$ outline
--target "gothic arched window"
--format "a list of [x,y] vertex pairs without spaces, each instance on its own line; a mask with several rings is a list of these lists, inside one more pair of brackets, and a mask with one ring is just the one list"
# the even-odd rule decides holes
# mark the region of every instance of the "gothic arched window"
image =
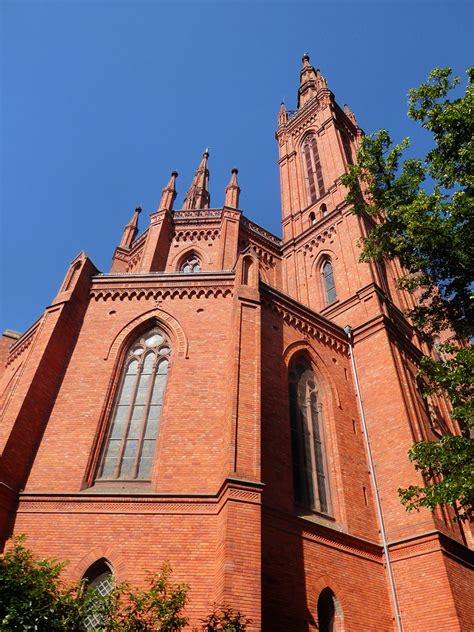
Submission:
[[[100,596],[104,597],[110,594],[114,589],[112,568],[103,557],[94,563],[86,572],[83,577],[86,586],[95,589]],[[101,629],[103,621],[101,615],[97,612],[92,611],[84,620],[84,626],[86,630],[94,630]]]
[[201,264],[199,258],[192,252],[181,264],[180,271],[184,273],[195,273],[201,271]]
[[106,446],[103,455],[99,475],[99,479],[140,480],[150,480],[152,462],[159,428],[159,423],[166,383],[171,349],[170,343],[163,332],[155,328],[138,338],[130,347],[126,356],[108,434]]
[[322,408],[318,398],[318,391],[313,372],[305,360],[300,359],[292,364],[289,373],[289,392],[294,494],[295,504],[301,507],[326,513],[330,512],[330,504],[324,441],[322,425]]
[[335,628],[336,614],[336,607],[334,594],[329,588],[325,588],[320,594],[317,605],[318,619],[318,626],[319,632],[334,632]]
[[309,204],[313,204],[316,200],[325,194],[325,189],[320,159],[318,149],[316,137],[313,133],[312,135],[307,136],[302,146],[303,160],[304,169],[307,186],[309,200]]
[[322,277],[323,281],[326,304],[330,304],[334,302],[337,298],[334,278],[333,267],[331,262],[328,258],[323,264],[321,270]]

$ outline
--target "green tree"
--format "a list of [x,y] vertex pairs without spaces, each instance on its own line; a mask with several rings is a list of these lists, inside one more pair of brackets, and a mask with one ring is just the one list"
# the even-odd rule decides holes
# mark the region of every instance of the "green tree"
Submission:
[[245,632],[248,625],[252,622],[245,615],[229,606],[225,605],[220,606],[215,603],[212,613],[207,616],[202,622],[203,623],[202,630],[206,632]]
[[418,305],[407,314],[427,340],[445,329],[453,332],[457,338],[439,348],[443,361],[423,356],[420,371],[427,381],[426,397],[435,392],[447,396],[453,405],[452,416],[461,426],[462,437],[445,436],[436,442],[417,442],[410,451],[409,458],[423,475],[426,484],[398,490],[401,500],[409,510],[426,507],[432,510],[440,503],[456,503],[459,519],[469,519],[472,515],[474,496],[474,449],[469,430],[474,427],[474,417],[472,404],[474,355],[470,340],[474,333],[473,304],[474,212],[474,68],[469,69],[466,93],[452,101],[448,96],[460,80],[448,69],[433,69],[426,83],[409,92],[408,116],[432,134],[433,146],[424,159],[402,158],[409,144],[408,138],[395,146],[386,129],[362,138],[356,162],[342,180],[349,190],[346,200],[353,205],[355,213],[371,218],[369,231],[362,244],[361,261],[369,261],[399,258],[405,272],[398,282],[399,286],[415,294]]
[[[0,630],[49,632],[54,631],[73,632],[97,630],[104,632],[170,632],[180,630],[189,622],[182,612],[188,602],[188,584],[172,582],[172,571],[169,563],[164,563],[158,572],[148,574],[147,587],[141,590],[130,586],[127,582],[116,584],[108,595],[102,596],[94,589],[81,582],[65,586],[59,577],[67,562],[43,559],[38,560],[24,544],[25,536],[19,536],[10,543],[4,555],[0,556]],[[202,630],[211,631],[244,632],[250,621],[240,612],[228,606],[214,606],[213,611],[203,620]],[[90,628],[91,615],[102,622],[97,628]]]
[[98,611],[103,623],[103,629],[107,632],[169,632],[182,629],[187,623],[188,619],[181,614],[188,601],[187,593],[189,589],[188,585],[183,583],[179,584],[171,582],[172,570],[168,563],[164,563],[158,572],[148,574],[146,589],[140,590],[133,588],[126,582],[115,586],[109,599],[101,604]]
[[96,605],[96,597],[92,592],[84,590],[80,583],[65,588],[59,578],[66,563],[47,560],[36,560],[32,552],[23,545],[24,537],[19,537],[0,559],[0,630],[21,631],[35,630],[41,632],[61,630],[73,631],[82,629],[83,621]]

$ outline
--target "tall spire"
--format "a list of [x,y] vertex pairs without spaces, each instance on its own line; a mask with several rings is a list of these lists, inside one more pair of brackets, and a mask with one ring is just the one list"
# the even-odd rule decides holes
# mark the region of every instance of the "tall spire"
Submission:
[[131,245],[138,231],[138,219],[141,212],[141,207],[137,207],[129,223],[125,226],[120,245],[121,248],[130,248]]
[[204,152],[199,166],[196,172],[192,183],[186,195],[183,206],[183,209],[205,209],[209,208],[210,202],[210,194],[208,190],[209,178],[208,162],[209,152],[207,148]]
[[315,69],[310,63],[310,58],[307,52],[302,57],[302,68],[300,71],[300,86],[298,92],[298,99],[297,104],[298,108],[302,107],[305,103],[315,96],[320,89],[327,89],[327,84],[325,79],[320,73],[319,69]]
[[240,192],[241,190],[238,184],[237,178],[238,170],[237,168],[233,168],[231,172],[231,177],[225,193],[225,206],[238,209]]
[[162,190],[162,194],[160,204],[158,210],[167,210],[171,211],[173,207],[173,203],[176,197],[176,193],[175,182],[178,175],[178,171],[173,171],[169,181],[165,188]]

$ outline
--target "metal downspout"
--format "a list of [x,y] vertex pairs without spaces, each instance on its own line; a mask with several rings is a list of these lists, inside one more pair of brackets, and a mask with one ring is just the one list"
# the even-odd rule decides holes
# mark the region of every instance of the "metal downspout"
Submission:
[[366,421],[360,389],[352,341],[352,327],[346,326],[344,330],[348,337],[351,360],[362,425],[365,445],[368,458],[369,470],[373,482],[376,508],[379,526],[386,563],[389,581],[391,597],[395,615],[395,620],[398,632],[403,632],[399,607],[397,598],[396,589],[390,557],[385,529],[383,519],[382,509],[375,471]]

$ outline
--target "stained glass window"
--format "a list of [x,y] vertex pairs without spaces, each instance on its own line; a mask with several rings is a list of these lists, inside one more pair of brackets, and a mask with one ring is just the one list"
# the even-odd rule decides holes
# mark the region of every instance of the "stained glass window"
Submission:
[[293,470],[294,497],[296,505],[302,507],[326,513],[330,511],[328,483],[326,473],[325,454],[321,415],[321,407],[318,401],[317,385],[312,370],[304,359],[292,364],[289,374],[289,393]]
[[171,347],[166,335],[158,329],[154,329],[141,337],[132,344],[127,354],[116,399],[105,450],[102,458],[99,479],[150,480],[155,445],[159,429],[159,424],[170,359]]

